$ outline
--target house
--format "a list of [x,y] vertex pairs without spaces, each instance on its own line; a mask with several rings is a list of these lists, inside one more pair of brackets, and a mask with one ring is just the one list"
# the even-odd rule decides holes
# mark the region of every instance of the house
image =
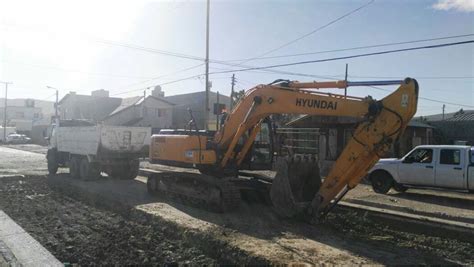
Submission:
[[[294,148],[293,152],[298,153],[307,154],[312,151],[318,158],[322,164],[321,169],[322,173],[325,173],[342,152],[345,147],[352,137],[353,132],[359,120],[357,118],[342,116],[313,116],[305,115],[287,123],[285,127],[290,127],[291,131],[276,130],[286,136],[279,137],[286,147]],[[393,146],[391,150],[385,157],[399,157],[410,151],[413,147],[423,144],[433,144],[433,126],[420,122],[411,120],[408,124],[407,128],[403,134]]]
[[444,120],[442,114],[438,114],[429,116],[425,116],[418,119],[435,127],[435,137],[438,143],[443,144],[451,144],[460,143],[465,144],[474,145],[474,110],[464,110],[462,109],[454,113],[444,114]]
[[143,96],[139,97],[124,98],[119,106],[106,117],[102,120],[104,124],[112,125],[133,126],[141,126],[152,127],[155,132],[163,128],[170,128],[172,124],[173,108],[174,104],[164,99],[160,88],[155,88],[150,95],[145,98]]
[[91,95],[79,95],[74,92],[70,92],[59,101],[59,114],[61,119],[83,119],[95,122],[101,121],[121,105],[122,99],[109,96],[109,92],[102,89],[91,92]]
[[[188,123],[190,120],[190,115],[188,109],[191,110],[197,124],[198,128],[203,129],[206,123],[205,120],[205,109],[206,93],[203,91],[198,92],[176,95],[164,97],[166,100],[176,105],[173,108],[173,119],[172,128],[186,128]],[[228,109],[230,106],[230,97],[220,94],[219,95],[219,101],[217,101],[217,93],[210,91],[209,94],[209,107],[207,124],[209,129],[216,129],[216,116],[213,112],[213,107],[215,103],[224,104]]]
[[[41,107],[35,107],[35,99],[13,99],[7,101],[7,126],[11,127],[15,127],[17,132],[24,134],[29,135],[32,129],[34,123],[43,119],[43,115]],[[3,123],[4,113],[4,106],[2,101],[2,104],[0,110],[0,117]]]

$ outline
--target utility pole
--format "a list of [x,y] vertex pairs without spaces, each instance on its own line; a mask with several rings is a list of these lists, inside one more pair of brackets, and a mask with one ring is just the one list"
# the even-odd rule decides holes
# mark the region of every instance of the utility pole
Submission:
[[58,104],[59,106],[58,101],[58,90],[56,90],[56,96],[55,111],[55,119],[59,118],[58,117]]
[[4,108],[4,115],[3,132],[3,141],[6,142],[6,136],[7,118],[7,103],[8,89],[8,85],[13,83],[11,82],[0,82],[1,83],[5,84],[5,91]]
[[210,0],[207,0],[207,5],[206,26],[206,48],[205,69],[205,89],[206,95],[205,93],[206,99],[204,116],[205,120],[205,124],[204,129],[208,131],[209,113],[210,109],[209,108],[209,89],[210,91],[209,84],[209,19],[210,13]]
[[345,75],[345,79],[346,85],[344,91],[344,95],[346,99],[347,97],[347,86],[348,70],[348,64],[346,63]]
[[51,89],[56,90],[56,94],[55,111],[55,118],[54,118],[56,126],[57,125],[59,125],[58,108],[59,108],[58,89],[50,86],[45,86],[49,89]]
[[442,120],[445,120],[445,104],[443,104],[442,111]]
[[143,120],[145,118],[146,104],[145,106],[146,94],[146,88],[143,93],[143,97],[142,106],[143,104],[142,116]]
[[234,103],[233,99],[234,95],[234,91],[235,79],[235,74],[232,75],[231,86],[231,97],[230,108],[229,112],[232,112],[233,107]]
[[220,130],[219,129],[219,116],[220,108],[219,95],[219,91],[217,91],[217,99],[216,103],[217,101],[216,107],[217,105],[216,112],[217,110],[216,115],[216,131]]

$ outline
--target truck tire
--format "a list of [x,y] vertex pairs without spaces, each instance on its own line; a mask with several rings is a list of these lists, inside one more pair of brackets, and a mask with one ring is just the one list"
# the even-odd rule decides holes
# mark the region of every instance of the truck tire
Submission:
[[69,169],[70,175],[73,179],[77,179],[80,178],[80,158],[77,157],[77,156],[73,156],[70,158],[69,165]]
[[128,178],[126,178],[132,180],[134,179],[138,176],[140,163],[138,159],[133,159],[135,160],[130,160],[129,163]]
[[372,186],[373,190],[377,193],[382,194],[386,194],[392,187],[394,183],[393,177],[388,173],[385,171],[377,170],[379,171],[375,171],[370,175],[370,179]]
[[57,173],[59,167],[57,153],[56,149],[48,149],[47,154],[47,163],[48,171],[50,175],[53,175]]
[[123,171],[117,176],[121,179],[126,180],[131,180],[135,179],[138,175],[139,169],[139,160],[137,159],[133,160],[132,160],[125,162],[125,164],[123,166]]
[[402,193],[407,191],[408,189],[409,188],[405,186],[396,182],[393,182],[393,189],[398,192]]
[[98,179],[100,176],[100,165],[96,163],[92,163],[86,158],[88,157],[83,157],[80,161],[80,177],[82,180],[89,181]]

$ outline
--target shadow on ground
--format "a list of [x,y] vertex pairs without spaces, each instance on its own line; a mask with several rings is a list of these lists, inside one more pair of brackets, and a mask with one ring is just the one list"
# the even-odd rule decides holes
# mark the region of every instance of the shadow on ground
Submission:
[[[64,191],[64,187],[68,193],[82,200],[120,212],[137,206],[150,205],[158,203],[164,203],[196,219],[216,225],[219,229],[212,233],[204,233],[218,239],[221,234],[228,240],[228,235],[235,232],[257,238],[277,243],[284,249],[309,262],[314,262],[314,258],[308,258],[308,253],[279,241],[284,240],[312,241],[350,252],[383,264],[448,264],[452,263],[448,258],[456,260],[462,260],[465,254],[457,250],[465,250],[465,246],[473,246],[462,242],[447,249],[445,245],[446,241],[438,237],[429,237],[391,229],[387,226],[366,218],[360,214],[347,214],[337,213],[330,216],[327,221],[315,226],[284,219],[278,218],[269,206],[259,203],[243,203],[240,209],[232,213],[218,214],[191,207],[162,198],[148,195],[145,182],[137,180],[124,181],[106,177],[92,182],[86,182],[69,178],[69,174],[61,174],[47,178],[49,184]],[[158,215],[143,214],[150,219],[156,219]],[[448,240],[453,244],[459,241]],[[447,253],[437,253],[443,250]]]

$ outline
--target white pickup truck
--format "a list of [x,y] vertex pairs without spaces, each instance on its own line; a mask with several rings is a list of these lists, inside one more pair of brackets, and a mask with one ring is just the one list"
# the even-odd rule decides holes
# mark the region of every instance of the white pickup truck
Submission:
[[457,190],[467,190],[474,193],[474,147],[468,146],[446,145],[424,145],[416,147],[406,155],[400,159],[380,159],[378,163],[369,171],[368,177],[375,192],[385,194],[392,188],[399,192],[404,192],[410,187],[428,187],[445,188]]
[[117,177],[121,179],[133,179],[137,176],[139,169],[139,157],[146,157],[148,150],[149,142],[151,134],[151,128],[143,127],[130,127],[99,125],[91,124],[85,121],[76,120],[60,121],[60,126],[54,126],[49,140],[50,145],[47,154],[48,170],[50,174],[55,174],[60,166],[69,166],[70,175],[74,178],[80,178],[84,180],[92,180],[100,177],[100,173],[104,172],[113,177]]

